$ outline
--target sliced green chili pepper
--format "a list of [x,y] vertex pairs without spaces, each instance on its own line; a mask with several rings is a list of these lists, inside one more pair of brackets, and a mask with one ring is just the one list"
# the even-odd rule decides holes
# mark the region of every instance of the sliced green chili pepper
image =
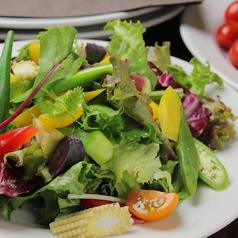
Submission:
[[197,139],[194,139],[195,145],[197,149],[200,161],[199,169],[199,173],[198,174],[200,179],[202,180],[211,187],[216,190],[223,190],[227,188],[229,179],[228,178],[228,174],[226,169],[219,159],[216,156],[213,151]]
[[197,150],[189,127],[186,118],[186,116],[182,107],[181,108],[181,118],[179,132],[178,140],[175,144],[175,149],[177,153],[179,161],[181,174],[182,178],[188,197],[189,197],[193,196],[196,191],[197,187],[198,176],[199,162],[199,158]]
[[[4,44],[3,49],[0,60],[0,122],[4,121],[9,115],[9,110],[10,90],[10,78],[11,64],[12,44],[13,46],[14,32],[12,31],[8,31]],[[2,132],[6,131],[6,128],[1,128],[0,132]]]

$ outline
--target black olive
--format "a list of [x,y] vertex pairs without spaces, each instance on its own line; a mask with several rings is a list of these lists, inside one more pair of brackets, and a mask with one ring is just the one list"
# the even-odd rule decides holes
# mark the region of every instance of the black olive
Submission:
[[85,154],[84,148],[82,142],[80,138],[76,136],[64,136],[59,142],[54,151],[50,157],[48,161],[48,167],[49,171],[52,176],[56,176],[64,172],[70,168],[73,165],[79,162],[84,160]]
[[105,47],[91,43],[87,43],[86,48],[85,46],[86,56],[86,60],[87,60],[89,64],[93,64],[101,61],[104,57],[106,53],[106,51]]

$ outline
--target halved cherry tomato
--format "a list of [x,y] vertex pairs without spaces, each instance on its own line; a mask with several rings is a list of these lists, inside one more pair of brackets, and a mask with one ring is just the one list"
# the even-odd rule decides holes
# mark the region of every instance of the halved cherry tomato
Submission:
[[231,21],[237,21],[238,23],[238,1],[235,1],[231,3],[227,8],[225,12],[225,20],[226,22]]
[[229,58],[233,66],[238,69],[238,38],[231,46],[229,50]]
[[167,193],[159,191],[153,190],[133,189],[128,195],[126,204],[129,208],[130,212],[137,217],[143,220],[148,221],[157,221],[165,218],[171,214],[174,211],[178,204],[179,199],[177,194],[175,193]]
[[233,42],[237,39],[238,39],[238,22],[234,21],[230,21],[223,24],[218,28],[217,33],[217,40],[219,45],[225,49],[229,49]]
[[4,160],[3,159],[4,154],[11,152],[18,149],[21,146],[27,142],[36,134],[38,130],[32,125],[28,125],[28,126],[23,127],[13,130],[6,132],[0,135],[0,161]]

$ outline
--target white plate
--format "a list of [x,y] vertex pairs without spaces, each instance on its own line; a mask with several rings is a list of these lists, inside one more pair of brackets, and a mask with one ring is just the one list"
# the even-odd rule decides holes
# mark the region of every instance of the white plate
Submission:
[[[218,192],[208,187],[203,184],[199,184],[197,191],[193,198],[187,199],[180,204],[172,215],[165,219],[159,222],[149,223],[133,226],[129,231],[129,232],[117,237],[120,238],[131,238],[135,237],[140,238],[148,237],[153,238],[161,237],[166,238],[204,238],[214,233],[234,220],[238,215],[238,205],[237,207],[238,195],[237,190],[238,184],[237,161],[237,154],[238,140],[235,141],[226,145],[223,151],[216,154],[228,170],[230,180],[228,188],[224,191]],[[48,229],[44,229],[38,225],[36,220],[31,211],[23,209],[13,212],[12,222],[6,221],[0,213],[0,237],[17,238],[42,238],[53,238],[53,236]],[[216,95],[220,95],[222,100],[233,109],[234,114],[238,116],[238,109],[236,103],[238,100],[238,93],[228,85],[226,84],[224,89],[219,89],[214,87],[209,87],[207,91],[210,96],[216,97]],[[181,66],[188,72],[190,71],[192,67],[188,62],[172,57],[172,62]],[[15,42],[13,49],[14,55],[16,55],[17,50],[30,41],[24,41],[22,42]],[[100,41],[93,41],[105,46],[106,42]],[[238,131],[238,122],[236,122],[236,131]],[[0,52],[2,48],[2,45],[0,45]],[[80,42],[85,42],[85,40],[81,40]]]
[[204,63],[209,60],[211,68],[221,76],[238,91],[238,70],[233,67],[230,62],[226,51],[221,49],[217,43],[216,38],[216,32],[218,28],[224,21],[224,13],[227,6],[234,0],[205,0],[200,4],[187,7],[183,13],[181,21],[180,30],[181,35],[184,42],[187,47],[192,54],[197,57],[200,61]]
[[115,12],[111,13],[94,15],[77,17],[73,17],[51,18],[34,18],[12,17],[0,17],[0,28],[5,28],[12,29],[10,28],[19,29],[37,29],[44,28],[48,26],[71,25],[76,27],[97,24],[117,19],[123,19],[137,16],[151,12],[152,12],[161,8],[162,7],[147,7],[149,8],[144,8],[135,10],[127,11]]
[[[184,8],[184,6],[168,6],[170,7],[165,7],[152,12],[151,12],[136,16],[137,17],[127,18],[133,22],[140,20],[143,26],[143,27],[147,28],[161,23],[175,16],[181,12]],[[102,23],[104,24],[99,24],[87,26],[77,27],[78,32],[77,37],[83,39],[81,38],[87,39],[91,38],[98,39],[104,39],[112,34],[108,31],[104,31],[103,28],[104,27],[106,23]],[[31,29],[27,29],[23,30],[19,29],[14,29],[15,35],[15,40],[22,40],[33,39],[34,35],[38,34],[39,30]],[[6,36],[8,30],[6,29],[1,29],[0,34],[0,39],[4,40]]]

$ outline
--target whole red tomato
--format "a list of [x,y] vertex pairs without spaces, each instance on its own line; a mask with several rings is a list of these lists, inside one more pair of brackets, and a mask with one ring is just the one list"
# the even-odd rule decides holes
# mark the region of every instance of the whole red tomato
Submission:
[[232,21],[222,24],[218,29],[217,32],[217,40],[220,46],[226,49],[229,49],[233,42],[237,39],[238,39],[238,22]]
[[238,1],[235,1],[231,3],[227,8],[225,12],[225,20],[226,22],[231,21],[237,21],[238,23]]
[[236,40],[231,46],[229,50],[229,57],[231,62],[234,67],[238,69],[238,40]]

